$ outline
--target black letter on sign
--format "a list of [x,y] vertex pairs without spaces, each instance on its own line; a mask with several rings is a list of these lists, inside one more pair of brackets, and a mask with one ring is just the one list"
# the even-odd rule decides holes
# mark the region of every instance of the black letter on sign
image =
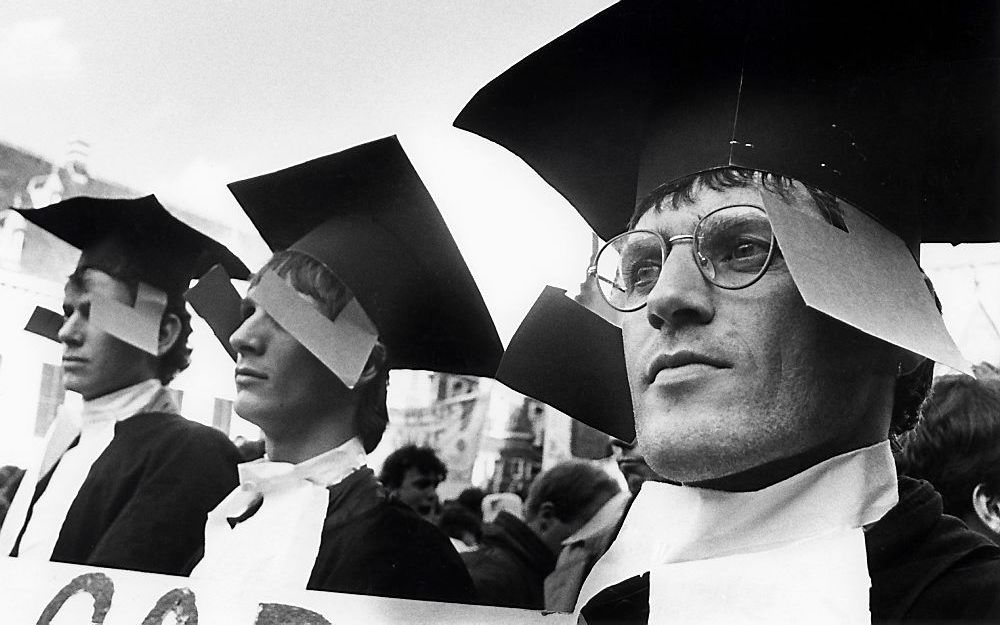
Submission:
[[168,613],[174,613],[175,625],[198,625],[198,611],[196,605],[194,592],[186,588],[175,588],[161,597],[143,621],[141,625],[161,625],[164,619]]
[[94,600],[93,612],[91,622],[98,625],[102,624],[111,605],[114,592],[114,583],[107,575],[99,572],[78,575],[62,588],[49,603],[43,611],[38,620],[36,625],[49,625],[66,601],[72,596],[80,592],[85,592],[91,595]]
[[260,611],[254,625],[331,625],[331,623],[320,614],[303,608],[281,604],[260,604]]

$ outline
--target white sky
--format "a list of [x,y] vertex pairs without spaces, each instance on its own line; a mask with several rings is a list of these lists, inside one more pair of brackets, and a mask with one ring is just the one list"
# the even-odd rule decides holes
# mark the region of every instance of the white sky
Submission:
[[[515,157],[491,143],[451,127],[452,119],[478,88],[531,51],[612,3],[608,0],[427,0],[420,2],[356,0],[222,1],[135,0],[125,3],[35,1],[5,3],[0,11],[0,138],[58,161],[73,138],[91,143],[90,172],[231,224],[251,229],[224,183],[270,171],[393,133],[399,137],[438,204],[479,283],[505,343],[545,283],[571,289],[583,278],[590,243],[588,230],[567,203]],[[968,251],[931,249],[923,257],[946,302],[946,320],[964,349],[983,345],[983,338],[960,338],[982,301],[995,324],[1000,313],[1000,245]],[[252,266],[267,257],[262,241],[256,249],[240,250]]]

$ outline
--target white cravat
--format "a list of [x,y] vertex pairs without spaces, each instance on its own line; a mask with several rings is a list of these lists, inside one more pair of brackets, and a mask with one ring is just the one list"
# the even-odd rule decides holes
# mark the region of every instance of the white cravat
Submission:
[[[44,492],[31,508],[31,517],[21,539],[18,553],[19,557],[41,560],[49,560],[67,514],[94,463],[98,459],[114,438],[115,424],[154,406],[156,410],[176,413],[177,409],[159,380],[151,379],[92,400],[84,402],[81,414],[61,413],[49,428],[42,456],[33,462],[16,494],[7,518],[0,533],[0,554],[9,554],[26,519],[35,485],[58,460],[57,465]],[[80,443],[67,451],[68,447],[78,435]]]
[[862,526],[875,522],[899,502],[895,468],[887,440],[872,446],[837,456],[758,492],[734,493],[653,482],[645,483],[628,513],[618,537],[585,581],[576,606],[578,612],[598,591],[635,576],[650,572],[650,622],[787,622],[791,620],[830,623],[868,622],[868,572]]
[[[209,513],[205,531],[205,555],[192,572],[192,577],[225,579],[228,583],[305,588],[316,560],[329,502],[329,488],[367,464],[364,448],[356,437],[337,447],[296,465],[263,459],[239,465],[241,485]],[[228,519],[242,516],[262,494],[264,502],[252,516],[232,527]]]

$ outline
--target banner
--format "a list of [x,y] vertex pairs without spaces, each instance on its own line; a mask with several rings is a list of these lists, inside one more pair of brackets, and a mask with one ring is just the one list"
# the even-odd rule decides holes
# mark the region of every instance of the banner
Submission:
[[567,625],[574,622],[571,614],[547,614],[526,610],[442,603],[290,589],[234,587],[223,582],[57,563],[24,561],[7,557],[0,559],[0,622],[16,624],[57,625],[71,624],[124,625],[198,624],[255,625],[329,625],[337,623],[362,623],[432,625],[464,624]]
[[402,418],[394,424],[395,448],[410,443],[435,449],[439,457],[448,468],[448,480],[466,482],[471,481],[473,465],[480,446],[480,441],[490,397],[488,393],[476,392],[447,398],[436,402],[432,406],[398,411]]

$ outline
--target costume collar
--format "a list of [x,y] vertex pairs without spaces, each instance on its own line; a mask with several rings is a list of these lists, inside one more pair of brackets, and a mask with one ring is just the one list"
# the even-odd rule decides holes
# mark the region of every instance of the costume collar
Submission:
[[735,493],[655,482],[645,483],[629,511],[618,537],[583,585],[579,606],[602,589],[665,564],[760,552],[846,529],[859,528],[878,520],[898,502],[896,472],[888,441],[883,442],[829,459],[783,481],[758,491]]
[[354,437],[334,448],[297,464],[271,461],[267,457],[238,465],[239,476],[242,488],[263,494],[286,488],[293,484],[306,481],[324,488],[338,483],[356,470],[366,466],[366,456],[363,445],[358,438]]
[[134,415],[150,409],[157,412],[180,413],[168,390],[156,378],[146,380],[111,393],[83,402],[81,420],[83,428],[95,424],[122,421]]

